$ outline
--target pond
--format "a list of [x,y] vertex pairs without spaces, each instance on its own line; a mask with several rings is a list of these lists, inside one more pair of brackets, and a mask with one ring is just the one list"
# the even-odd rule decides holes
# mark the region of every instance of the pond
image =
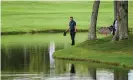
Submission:
[[[55,51],[69,47],[71,47],[69,38],[70,39],[69,35],[65,37],[60,33],[56,34],[45,34],[25,35],[16,35],[2,36],[1,58],[1,79],[4,80],[133,80],[133,70],[127,69],[118,68],[113,66],[109,66],[100,64],[85,62],[75,61],[63,60],[57,59],[53,59],[52,55]],[[80,33],[76,35],[77,44],[87,39],[87,37],[86,33]],[[82,38],[79,37],[82,36]]]

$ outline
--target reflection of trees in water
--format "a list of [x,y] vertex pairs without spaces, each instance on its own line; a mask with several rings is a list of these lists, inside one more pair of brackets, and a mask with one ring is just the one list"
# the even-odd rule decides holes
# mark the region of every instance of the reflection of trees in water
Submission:
[[88,65],[85,65],[77,63],[72,63],[68,61],[58,59],[54,60],[56,61],[56,67],[55,65],[56,71],[56,73],[61,74],[69,72],[71,74],[70,76],[70,80],[73,80],[74,78],[74,76],[85,77],[89,77],[93,79],[94,80],[104,80],[102,79],[107,80],[128,80],[128,72],[130,71],[121,69],[118,70],[116,69],[102,69],[98,68],[98,70],[96,67],[89,65],[89,68],[88,66],[87,68]]
[[15,71],[28,72],[26,71],[30,72],[28,71],[34,72],[38,72],[43,71],[47,73],[49,70],[49,60],[48,45],[24,45],[24,46],[22,45],[20,46],[2,46],[1,50],[2,52],[1,57],[2,55],[2,71],[11,71],[11,72]]
[[1,57],[1,70],[4,70],[4,67],[7,65],[4,65],[8,62],[6,60],[7,58],[7,57],[5,53],[6,53],[6,49],[3,47],[1,47],[1,54],[2,52]]
[[[50,64],[49,51],[48,44],[43,44],[45,45],[29,45],[13,46],[2,46],[1,51],[1,70],[3,71],[14,72],[12,71],[29,72],[43,72],[45,74],[49,74],[50,68]],[[88,76],[94,78],[92,79],[96,80],[97,77],[96,72],[97,74],[96,68],[93,68],[89,67],[88,69],[88,65],[91,66],[91,64],[86,65],[79,63],[73,63],[73,68],[71,65],[72,63],[67,61],[61,60],[55,60],[55,69],[56,73],[60,74],[68,72],[70,73],[70,71],[75,69],[76,70],[72,72],[75,73],[82,77],[84,76]],[[128,80],[128,71],[120,69],[121,70],[114,70],[113,77],[114,75],[114,79],[112,80]],[[56,44],[56,50],[62,49],[64,47],[62,46],[57,46]]]
[[6,47],[8,46],[4,47],[2,45],[2,51],[1,56],[2,54],[2,72],[3,70],[12,71],[21,71],[19,70],[23,68],[21,67],[25,65],[23,65],[24,63],[24,58],[22,57],[24,57],[23,53],[23,49],[22,46],[18,47],[18,45],[16,49],[13,45],[12,47],[10,46]]
[[7,50],[3,47],[1,47],[1,70],[5,70],[4,69],[6,65],[7,61],[6,58],[7,60],[7,55],[5,54]]
[[[1,56],[2,64],[1,62],[2,66],[1,67],[2,71],[6,71],[11,72],[15,71],[20,72],[42,72],[46,74],[49,73],[50,69],[50,61],[49,52],[49,48],[48,44],[43,44],[39,45],[41,44],[37,45],[38,44],[34,45],[22,45],[16,46],[18,45],[10,46],[12,45],[8,46],[4,46],[4,44],[1,49],[1,54],[2,52]],[[56,47],[56,50],[62,49],[64,48],[63,45],[59,44],[61,45],[58,44]]]
[[114,80],[128,80],[128,72],[130,71],[126,70],[114,70]]
[[[67,65],[64,61],[56,59],[54,60],[55,64],[55,73],[59,74],[64,73],[67,71],[69,71],[65,69],[67,69]],[[64,49],[64,44],[56,44],[55,50],[57,50],[57,51],[61,49]]]
[[92,76],[92,79],[96,80],[96,68],[88,68],[88,71],[90,75],[91,78]]
[[81,64],[69,63],[68,61],[57,59],[55,59],[55,67],[56,73],[60,74],[68,72],[71,73],[77,74],[77,75],[82,77],[83,76],[90,76],[90,71],[88,74],[88,66],[85,66]]
[[104,68],[105,69],[101,68],[98,68],[96,74],[96,76],[97,80],[114,80],[113,71],[114,70],[110,69]]
[[85,76],[88,77],[89,75],[87,66],[83,64],[74,64],[75,66],[76,74],[77,74],[81,77]]
[[48,73],[49,71],[49,58],[48,47],[46,46],[34,45],[34,47],[32,46],[29,47],[30,60],[29,65],[29,71],[32,72],[41,72]]
[[99,71],[103,71],[99,73],[100,72],[96,72],[100,74],[98,75],[97,76],[97,80],[105,79],[108,80],[128,80],[128,70],[118,69],[106,69],[104,70],[105,69]]
[[61,74],[66,72],[67,71],[66,68],[67,68],[66,63],[62,60],[60,60],[56,59],[55,62],[55,71],[57,74]]

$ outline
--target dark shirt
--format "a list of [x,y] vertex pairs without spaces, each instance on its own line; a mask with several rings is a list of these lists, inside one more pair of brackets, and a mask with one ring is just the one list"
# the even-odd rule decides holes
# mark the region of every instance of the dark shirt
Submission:
[[70,31],[74,31],[75,30],[76,22],[73,20],[69,22]]

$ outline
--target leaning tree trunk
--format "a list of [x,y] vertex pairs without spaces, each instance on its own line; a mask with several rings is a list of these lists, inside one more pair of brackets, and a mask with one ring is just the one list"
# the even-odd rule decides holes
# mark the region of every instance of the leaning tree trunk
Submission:
[[118,27],[114,37],[113,36],[113,41],[118,40],[123,40],[128,38],[128,6],[127,8],[128,2],[126,1],[118,1],[117,3],[117,7],[118,9],[117,14],[118,26],[116,27]]
[[[115,21],[116,19],[118,23],[118,19],[117,19],[118,17],[118,12],[119,14],[118,9],[118,1],[114,1],[114,19]],[[114,36],[112,40],[115,41],[119,39],[119,26],[117,26],[117,29]],[[114,21],[114,23],[115,23],[115,22]],[[119,24],[117,24],[117,25],[118,25]]]
[[88,39],[91,40],[95,40],[97,38],[96,35],[96,29],[97,19],[98,13],[100,2],[101,1],[97,1],[95,0],[93,5],[93,9],[91,19],[90,27],[89,31],[89,35]]

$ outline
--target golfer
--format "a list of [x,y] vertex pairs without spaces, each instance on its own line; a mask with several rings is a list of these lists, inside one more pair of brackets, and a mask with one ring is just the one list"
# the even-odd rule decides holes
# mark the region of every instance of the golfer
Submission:
[[70,45],[75,45],[75,40],[76,28],[76,23],[73,18],[72,15],[70,18],[69,27],[66,31],[66,32],[69,31],[70,31],[71,41],[72,39],[72,44]]

